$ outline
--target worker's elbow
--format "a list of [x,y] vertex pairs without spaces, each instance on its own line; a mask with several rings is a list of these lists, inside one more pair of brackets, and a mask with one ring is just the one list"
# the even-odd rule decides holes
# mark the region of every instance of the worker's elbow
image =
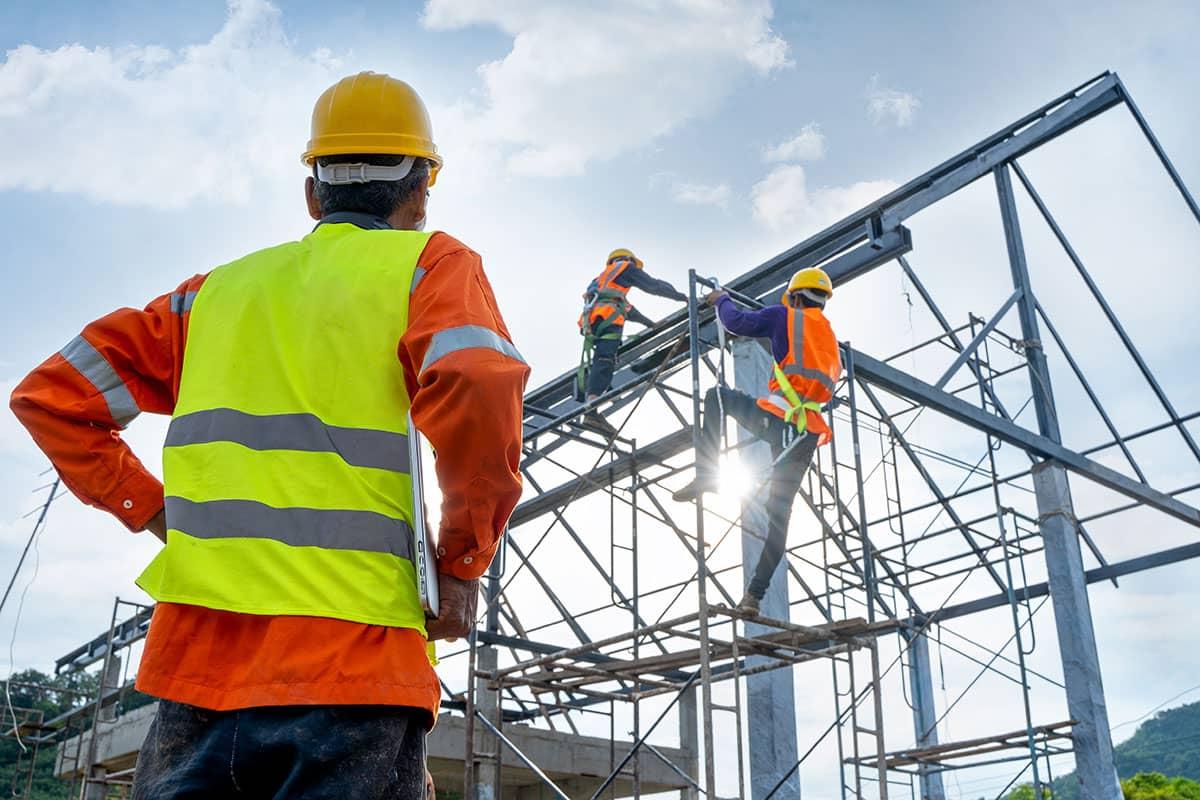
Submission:
[[29,380],[28,377],[16,385],[10,394],[9,399],[9,408],[13,415],[19,420],[24,422],[32,405],[29,389],[27,385]]

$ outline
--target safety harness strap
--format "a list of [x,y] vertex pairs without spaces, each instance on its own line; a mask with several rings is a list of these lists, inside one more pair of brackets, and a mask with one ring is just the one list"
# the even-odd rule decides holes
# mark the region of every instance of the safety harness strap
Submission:
[[774,375],[784,397],[788,401],[789,408],[785,413],[785,422],[795,425],[799,433],[806,432],[808,424],[806,412],[810,410],[819,414],[821,410],[821,403],[802,398],[796,391],[788,379],[783,369],[776,363],[774,367]]

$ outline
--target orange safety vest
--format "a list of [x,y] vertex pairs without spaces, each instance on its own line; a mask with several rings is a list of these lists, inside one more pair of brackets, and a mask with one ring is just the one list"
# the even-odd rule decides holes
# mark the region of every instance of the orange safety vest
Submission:
[[788,307],[788,351],[784,359],[775,365],[768,387],[772,394],[757,401],[759,406],[776,417],[795,424],[799,432],[812,431],[819,436],[819,445],[828,444],[833,432],[821,414],[821,406],[832,400],[836,384],[841,374],[840,353],[836,337],[830,324],[819,308],[796,309]]
[[609,263],[593,282],[595,289],[585,293],[584,298],[588,301],[578,323],[581,330],[588,329],[595,331],[597,323],[607,322],[606,327],[618,327],[624,325],[629,304],[626,298],[631,287],[618,285],[616,281],[625,270],[635,263],[631,260],[622,258]]

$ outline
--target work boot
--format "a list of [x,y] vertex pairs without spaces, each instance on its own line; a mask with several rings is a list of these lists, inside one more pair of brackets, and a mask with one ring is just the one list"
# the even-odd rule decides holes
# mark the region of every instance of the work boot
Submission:
[[592,409],[584,414],[581,421],[586,426],[601,433],[610,438],[614,438],[618,434],[618,430],[610,423],[596,410]]
[[691,502],[697,499],[702,492],[710,492],[714,493],[718,490],[715,479],[710,477],[698,477],[682,488],[673,493],[672,497],[675,502]]
[[745,614],[752,616],[758,616],[760,613],[760,607],[761,599],[747,591],[737,606],[737,610]]

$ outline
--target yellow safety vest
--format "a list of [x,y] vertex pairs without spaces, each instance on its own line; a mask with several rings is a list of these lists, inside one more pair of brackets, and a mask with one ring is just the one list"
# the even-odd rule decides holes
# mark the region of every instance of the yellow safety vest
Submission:
[[251,614],[320,616],[425,631],[412,558],[412,493],[406,435],[409,400],[396,347],[407,326],[409,298],[418,259],[431,234],[409,231],[363,230],[346,224],[323,224],[302,240],[258,252],[212,271],[193,300],[179,394],[164,451],[167,544],[137,581],[154,599]]

